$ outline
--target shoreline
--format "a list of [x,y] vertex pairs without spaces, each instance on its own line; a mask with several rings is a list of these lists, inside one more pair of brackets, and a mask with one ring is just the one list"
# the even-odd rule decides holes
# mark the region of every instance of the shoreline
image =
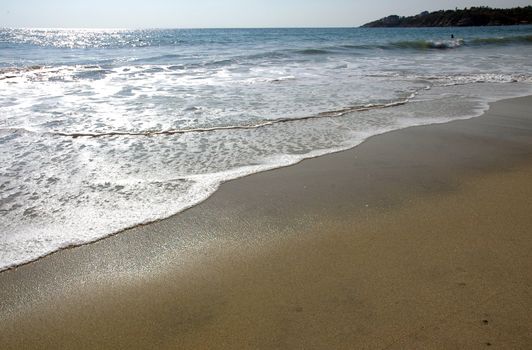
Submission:
[[[390,323],[386,311],[368,302],[370,294],[382,295],[383,281],[365,287],[369,294],[351,301],[344,290],[357,294],[354,276],[361,274],[370,279],[379,274],[390,276],[390,270],[407,279],[414,277],[386,264],[386,256],[375,266],[353,270],[352,262],[364,263],[363,257],[370,258],[368,250],[359,251],[355,242],[373,244],[377,255],[387,252],[406,270],[411,271],[412,262],[393,255],[393,248],[378,240],[375,227],[394,222],[409,226],[403,215],[405,210],[423,211],[419,203],[441,204],[486,180],[491,185],[509,177],[517,182],[532,171],[532,118],[529,113],[532,100],[531,96],[495,102],[483,116],[449,123],[410,127],[371,137],[355,148],[304,160],[294,165],[258,173],[226,182],[207,200],[170,218],[131,229],[83,246],[62,250],[30,263],[0,273],[0,318],[9,321],[5,328],[0,327],[0,335],[16,348],[18,335],[34,346],[41,340],[51,348],[58,339],[88,347],[95,341],[103,347],[119,347],[129,343],[144,347],[157,344],[163,348],[175,344],[202,347],[243,346],[229,330],[246,330],[240,336],[248,345],[272,347],[270,341],[283,339],[276,347],[298,346],[314,339],[316,344],[354,345],[351,330],[338,339],[351,342],[334,342],[327,333],[308,334],[318,323],[334,333],[330,326],[343,324],[329,316],[328,308],[343,306],[337,311],[348,329],[352,321],[368,337],[358,345],[373,348],[382,343],[394,345],[407,328],[431,321],[431,313],[424,306],[410,300],[411,324]],[[88,318],[98,318],[121,336],[113,340],[109,334],[96,341],[85,338],[89,333],[104,334],[108,331],[80,318],[87,308],[96,313]],[[416,282],[423,289],[432,290],[432,285],[441,282],[427,270]],[[105,308],[114,310],[118,307],[123,315],[140,312],[142,317],[128,320],[109,315]],[[47,334],[39,324],[39,311],[51,319],[53,332]],[[148,336],[136,333],[148,320],[161,327],[160,332],[151,328]],[[254,282],[264,289],[268,280],[277,292],[269,296],[267,291],[249,290]],[[314,273],[324,278],[323,286],[308,275],[307,266],[315,267]],[[284,335],[279,334],[283,319],[296,328]],[[81,321],[81,330],[67,332],[72,326],[61,320]],[[386,324],[379,342],[377,331],[361,324],[365,321],[378,328]],[[458,298],[453,289],[465,287],[456,283],[443,300]],[[439,253],[440,247],[425,241],[424,250]],[[379,309],[379,317],[364,313],[370,304]],[[393,278],[399,294],[409,289]],[[331,237],[346,244],[350,249],[328,242]],[[419,292],[428,304],[435,304],[430,295]],[[307,308],[324,320],[308,317]],[[252,324],[247,328],[240,323],[243,316]],[[413,234],[399,230],[398,235],[407,238]],[[444,303],[436,308],[441,311],[453,305]],[[304,248],[316,256],[306,256],[299,250]],[[242,298],[247,302],[240,306],[234,297]],[[441,214],[433,213],[435,221],[442,220]],[[296,318],[307,314],[303,325]],[[392,311],[393,297],[386,295]],[[460,213],[449,212],[449,217],[460,217]],[[156,314],[169,308],[172,314]],[[465,343],[471,336],[457,337]],[[353,235],[348,240],[338,233]],[[516,203],[502,203],[511,209]],[[251,309],[250,314],[243,313],[243,307]],[[521,344],[531,344],[521,336]],[[531,263],[522,256],[521,264]],[[396,243],[399,250],[407,243]],[[313,300],[318,295],[328,300]],[[518,221],[504,225],[515,227]],[[275,339],[265,339],[267,332]],[[415,230],[417,239],[424,236]],[[476,327],[466,328],[474,334]]]
[[[4,268],[0,267],[0,274],[5,271],[13,270],[18,268],[38,261],[49,256],[65,250],[73,249],[98,242],[130,230],[138,228],[165,220],[182,213],[196,206],[209,199],[223,184],[263,172],[273,171],[283,168],[297,165],[303,161],[353,149],[362,143],[373,137],[383,135],[387,133],[411,127],[415,127],[416,125],[402,127],[370,136],[359,143],[353,146],[347,148],[332,150],[317,150],[309,153],[310,155],[295,162],[287,165],[277,165],[272,168],[267,168],[224,180],[218,184],[217,188],[209,195],[205,198],[191,204],[171,215],[150,221],[134,224],[114,232],[102,236],[94,240],[79,244],[74,244],[62,247],[31,260],[11,265]],[[65,133],[57,133],[57,135],[75,138],[81,137],[96,138],[104,136],[114,136],[118,135],[137,136],[169,135],[193,132],[204,132],[228,129],[253,129],[283,123],[297,122],[310,119],[317,119],[343,116],[348,113],[390,108],[403,105],[409,102],[416,93],[406,98],[381,105],[363,106],[359,106],[319,113],[315,115],[293,119],[284,119],[272,120],[261,124],[236,127],[225,127],[198,129],[170,130],[157,132],[137,133],[139,134],[114,132],[106,134],[76,133],[71,134]],[[481,116],[481,114],[467,118],[475,118]]]
[[[207,200],[219,190],[225,183],[235,181],[250,176],[265,172],[274,171],[288,167],[296,166],[302,162],[320,157],[352,150],[375,137],[378,137],[404,129],[445,124],[452,122],[482,117],[490,108],[491,104],[510,99],[517,99],[529,96],[530,95],[518,95],[513,97],[500,99],[493,102],[485,102],[486,106],[479,114],[447,121],[441,121],[428,124],[402,126],[392,130],[384,131],[380,133],[372,135],[364,139],[360,142],[346,148],[340,148],[333,150],[317,150],[309,153],[307,157],[299,159],[295,163],[285,164],[279,164],[249,173],[245,172],[245,175],[241,175],[221,181],[213,192],[200,200],[186,206],[173,214],[153,220],[134,224],[104,235],[93,240],[77,244],[72,244],[58,248],[36,258],[20,263],[16,263],[7,267],[0,268],[0,274],[38,261],[65,250],[73,249],[101,241],[122,233],[166,220],[183,213],[199,205]],[[377,109],[386,109],[392,107],[401,106],[410,102],[420,91],[416,91],[410,96],[403,99],[380,105],[369,106],[359,106],[338,110],[320,113],[316,115],[294,119],[285,119],[275,120],[262,124],[250,126],[236,127],[244,129],[270,126],[278,123],[293,122],[310,119],[330,118],[332,114],[340,116],[353,112],[360,112]],[[63,136],[82,137],[97,137],[111,135],[130,135],[135,136],[136,134],[125,133],[97,134],[66,134],[58,133]],[[173,130],[169,130],[167,134],[211,131],[219,129],[213,129],[183,130],[177,131]],[[154,132],[154,134],[166,134],[166,130],[161,132]],[[149,133],[137,135],[150,136],[153,134]]]

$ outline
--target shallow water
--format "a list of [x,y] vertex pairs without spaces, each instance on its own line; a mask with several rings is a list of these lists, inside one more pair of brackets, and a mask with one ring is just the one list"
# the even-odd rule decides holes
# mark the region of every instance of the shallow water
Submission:
[[170,216],[207,198],[223,181],[263,170],[294,164],[302,159],[353,147],[372,135],[414,125],[432,124],[481,115],[490,101],[532,93],[532,26],[480,28],[360,29],[108,30],[0,29],[0,241],[0,270],[32,260],[66,246],[90,242],[128,227]]

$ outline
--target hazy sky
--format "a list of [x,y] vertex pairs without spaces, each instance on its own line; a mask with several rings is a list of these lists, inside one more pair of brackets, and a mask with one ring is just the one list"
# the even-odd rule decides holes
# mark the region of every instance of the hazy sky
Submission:
[[451,9],[474,6],[509,7],[531,5],[532,1],[520,0],[395,0],[143,0],[94,0],[90,1],[74,0],[0,0],[0,27],[89,27],[120,28],[171,27],[175,28],[214,27],[218,28],[229,27],[311,27],[334,26],[356,26],[391,14],[406,15],[413,15],[425,10]]

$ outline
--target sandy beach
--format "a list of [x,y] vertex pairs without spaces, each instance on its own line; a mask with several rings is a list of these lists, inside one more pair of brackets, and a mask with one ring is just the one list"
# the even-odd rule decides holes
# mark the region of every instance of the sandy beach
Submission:
[[532,349],[532,256],[532,96],[496,102],[482,117],[442,124],[408,128],[373,137],[354,149],[304,161],[297,165],[257,174],[225,183],[213,196],[199,205],[165,220],[128,230],[89,245],[67,249],[21,267],[0,273],[0,340],[2,349],[485,349]]

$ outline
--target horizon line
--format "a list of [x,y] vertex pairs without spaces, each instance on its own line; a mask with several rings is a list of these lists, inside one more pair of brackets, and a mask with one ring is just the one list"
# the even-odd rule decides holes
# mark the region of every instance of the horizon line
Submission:
[[275,26],[253,27],[244,27],[246,26],[238,27],[189,27],[170,27],[172,26],[164,27],[58,27],[34,27],[30,26],[10,27],[0,27],[0,29],[26,29],[49,30],[172,30],[179,29],[177,30],[208,29],[342,29],[359,28],[363,25],[343,26]]

